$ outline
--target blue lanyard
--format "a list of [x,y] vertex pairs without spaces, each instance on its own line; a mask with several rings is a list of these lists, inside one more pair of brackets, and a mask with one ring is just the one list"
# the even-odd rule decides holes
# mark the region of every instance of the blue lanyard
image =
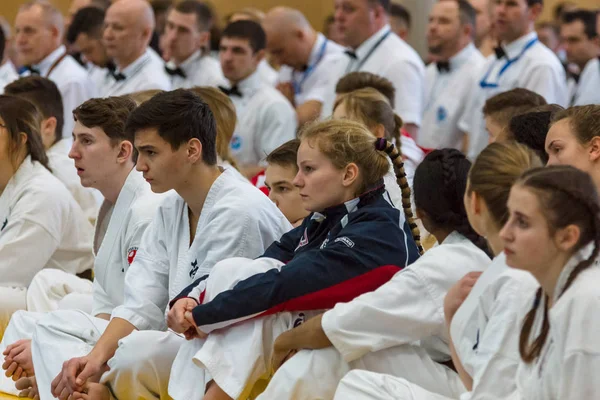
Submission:
[[374,52],[383,42],[391,33],[391,30],[386,32],[370,50],[366,55],[361,61],[355,69],[354,66],[354,60],[353,60],[349,63],[347,68],[346,70],[346,74],[350,72],[351,72],[351,70],[355,71],[359,71],[360,69],[366,62]]
[[[534,44],[538,42],[538,38],[536,37],[528,42],[519,55],[512,59],[509,59],[506,63],[501,69],[498,74],[498,80],[508,69],[508,68],[518,61]],[[495,61],[490,67],[488,71],[480,83],[480,88],[496,88],[499,86],[498,83],[491,83],[487,81],[495,65]]]
[[[302,79],[298,83],[292,75],[292,82],[294,89],[295,96],[302,92],[302,87],[305,82],[308,78],[314,71],[316,67],[324,57],[326,49],[328,42],[326,38],[320,49],[317,58],[313,64],[307,67],[307,69],[303,72]],[[294,72],[293,76],[295,74],[295,70]]]

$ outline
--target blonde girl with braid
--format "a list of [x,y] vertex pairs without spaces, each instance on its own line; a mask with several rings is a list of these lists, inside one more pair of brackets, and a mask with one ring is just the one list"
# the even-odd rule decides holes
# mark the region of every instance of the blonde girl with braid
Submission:
[[417,227],[413,212],[411,190],[414,170],[410,171],[409,178],[401,149],[400,130],[403,124],[402,120],[393,110],[385,96],[375,89],[371,88],[364,88],[338,95],[334,107],[333,119],[347,119],[363,123],[376,138],[385,138],[391,149],[393,145],[397,154],[390,158],[390,169],[384,178],[384,183],[394,205],[398,208],[402,207],[412,227]]
[[[279,368],[260,399],[296,400],[331,399],[341,379],[351,370],[373,371],[407,379],[443,395],[458,397],[464,390],[460,378],[451,368],[451,354],[448,345],[449,338],[443,315],[444,297],[448,290],[466,274],[473,271],[480,271],[491,262],[484,239],[470,227],[463,202],[471,162],[461,153],[453,148],[431,152],[417,168],[414,189],[416,209],[427,229],[437,237],[439,243],[414,263],[396,274],[391,280],[376,290],[362,295],[349,302],[340,304],[294,329],[279,336],[274,345],[273,368]],[[281,365],[292,349],[299,352]]]
[[481,152],[470,169],[464,197],[464,204],[470,225],[479,235],[485,237],[494,256],[493,261],[483,266],[483,272],[472,272],[466,275],[447,292],[444,301],[444,313],[453,363],[462,383],[464,393],[450,396],[433,391],[412,381],[381,374],[350,372],[341,382],[334,399],[444,400],[453,399],[507,399],[516,389],[515,378],[520,359],[518,345],[521,322],[526,311],[530,309],[538,285],[534,277],[528,272],[511,268],[506,264],[505,245],[500,235],[501,230],[510,217],[507,203],[511,189],[525,171],[541,166],[541,162],[535,153],[523,145],[497,142],[491,144]]
[[208,275],[201,277],[172,301],[167,320],[169,327],[176,332],[184,334],[188,340],[181,348],[172,367],[169,394],[174,400],[247,398],[248,392],[261,377],[271,375],[270,363],[275,339],[281,334],[304,322],[308,318],[379,287],[419,258],[418,235],[409,226],[409,218],[391,204],[383,183],[383,177],[389,170],[388,154],[397,155],[393,147],[373,137],[363,125],[353,121],[327,121],[308,126],[301,134],[297,156],[298,172],[292,183],[298,188],[303,207],[311,212],[298,227],[285,234],[257,259],[233,258],[216,263]]

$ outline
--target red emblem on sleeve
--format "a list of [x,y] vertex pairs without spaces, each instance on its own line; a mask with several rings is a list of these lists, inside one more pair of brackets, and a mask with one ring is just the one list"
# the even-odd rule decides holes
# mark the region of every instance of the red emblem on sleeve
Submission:
[[132,247],[134,248],[130,248],[127,253],[127,260],[129,265],[131,265],[134,260],[137,253],[138,248],[136,247]]

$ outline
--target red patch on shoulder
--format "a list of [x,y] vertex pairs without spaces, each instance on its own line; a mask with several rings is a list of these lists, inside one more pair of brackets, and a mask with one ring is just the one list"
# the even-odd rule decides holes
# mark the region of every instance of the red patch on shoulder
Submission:
[[131,265],[134,260],[137,253],[137,247],[133,247],[135,248],[130,248],[127,253],[127,260],[129,265]]

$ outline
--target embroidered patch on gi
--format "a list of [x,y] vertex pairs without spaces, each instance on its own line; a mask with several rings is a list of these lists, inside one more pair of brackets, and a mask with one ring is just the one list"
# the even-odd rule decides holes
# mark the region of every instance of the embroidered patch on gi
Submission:
[[329,241],[329,238],[326,238],[323,242],[320,247],[320,249],[324,249],[327,245]]
[[5,228],[6,227],[8,222],[8,218],[6,218],[3,223],[1,229],[0,227],[0,232],[2,232]]
[[296,319],[295,320],[293,326],[293,328],[295,328],[299,326],[304,323],[306,318],[304,313],[300,313]]
[[237,135],[235,135],[232,139],[230,145],[231,149],[235,151],[235,150],[239,150],[242,146],[242,142],[241,138]]
[[445,121],[448,115],[447,111],[444,107],[440,106],[437,111],[437,120],[438,122],[442,122]]
[[299,250],[301,248],[307,245],[309,242],[308,240],[307,229],[305,228],[303,235],[298,245],[295,250],[295,252]]
[[354,247],[355,243],[350,239],[349,238],[344,236],[344,237],[335,238],[334,243],[341,242],[350,248]]
[[190,278],[194,279],[195,275],[199,269],[197,259],[190,263],[192,268],[191,267],[189,274]]
[[137,253],[138,247],[132,247],[128,249],[127,253],[127,257],[128,265],[131,265],[133,262]]

